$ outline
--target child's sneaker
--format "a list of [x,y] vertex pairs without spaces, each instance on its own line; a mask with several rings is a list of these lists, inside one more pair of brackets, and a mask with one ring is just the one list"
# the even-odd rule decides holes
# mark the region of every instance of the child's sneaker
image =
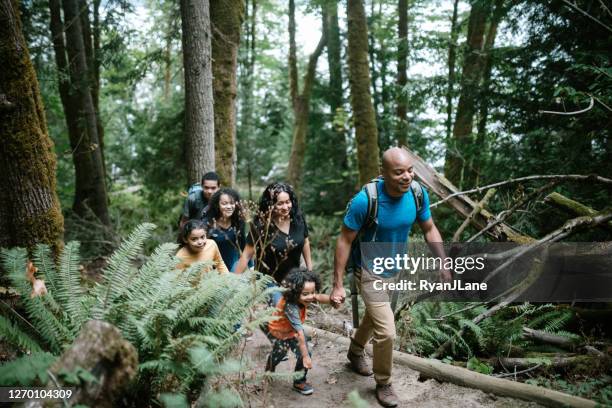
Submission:
[[306,382],[300,382],[298,383],[293,383],[293,389],[303,395],[311,395],[314,391],[313,387],[308,383]]

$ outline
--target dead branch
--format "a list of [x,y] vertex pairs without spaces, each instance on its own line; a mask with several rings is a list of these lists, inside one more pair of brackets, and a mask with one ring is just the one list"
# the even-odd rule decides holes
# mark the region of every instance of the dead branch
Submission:
[[600,182],[604,184],[612,185],[612,179],[602,177],[594,174],[592,175],[581,175],[573,174],[571,175],[534,175],[517,178],[513,178],[506,180],[468,190],[453,193],[444,197],[444,198],[430,205],[430,208],[434,208],[447,201],[458,196],[475,193],[479,193],[490,188],[499,187],[504,185],[513,184],[525,181],[540,180],[559,180],[582,181],[588,180]]
[[609,31],[612,32],[612,28],[608,26],[595,17],[591,15],[577,6],[578,5],[574,4],[567,0],[563,0],[564,3],[573,8],[580,13],[594,21]]
[[[434,169],[415,153],[406,148],[404,148],[410,158],[419,181],[432,192],[443,198],[453,195],[448,204],[463,217],[467,217],[471,214],[476,203],[467,196],[463,195],[456,196],[458,188],[442,175]],[[487,234],[496,240],[507,240],[519,243],[527,243],[535,240],[531,237],[521,234],[508,225],[501,222],[500,224],[488,231]],[[494,215],[484,209],[472,219],[472,225],[479,230],[485,227],[494,219]]]
[[[599,212],[581,203],[571,199],[557,192],[553,192],[548,195],[544,198],[544,201],[554,206],[572,214],[580,216],[594,216]],[[608,222],[603,224],[602,223],[602,227],[612,231],[612,222]]]
[[453,236],[452,242],[458,242],[462,234],[470,223],[471,223],[475,216],[481,212],[481,210],[485,208],[491,198],[492,198],[496,191],[493,187],[492,189],[487,190],[487,192],[481,201],[477,203],[470,214],[463,222],[457,230]]
[[532,329],[528,327],[523,327],[523,332],[522,336],[527,339],[534,340],[538,342],[546,343],[566,349],[573,350],[579,345],[576,340],[554,334],[539,330]]
[[553,181],[536,190],[525,196],[521,199],[516,202],[512,207],[507,210],[496,220],[488,225],[466,241],[467,242],[471,242],[491,229],[503,222],[512,214],[519,208],[539,195],[545,191],[550,189],[554,187],[558,182],[557,180],[553,180]]
[[576,111],[571,112],[567,112],[551,111],[539,110],[539,113],[543,113],[559,115],[566,115],[568,116],[580,114],[584,113],[592,109],[594,105],[594,99],[591,95],[589,106],[584,109]]

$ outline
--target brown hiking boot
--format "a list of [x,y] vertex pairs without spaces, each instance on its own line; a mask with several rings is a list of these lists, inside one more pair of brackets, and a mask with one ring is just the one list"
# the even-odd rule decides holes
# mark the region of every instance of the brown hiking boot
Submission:
[[395,393],[391,384],[376,384],[376,397],[378,401],[382,406],[387,407],[396,407],[398,404],[398,399]]
[[353,353],[349,350],[347,354],[347,357],[350,363],[349,365],[353,371],[363,376],[369,376],[373,374],[372,370],[370,369],[369,365],[366,360],[364,353],[361,354],[361,355]]

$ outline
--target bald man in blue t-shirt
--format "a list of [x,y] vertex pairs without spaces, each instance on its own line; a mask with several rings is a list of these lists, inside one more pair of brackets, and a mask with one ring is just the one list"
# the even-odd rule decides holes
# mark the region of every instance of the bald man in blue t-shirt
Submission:
[[[423,188],[423,204],[420,210],[416,212],[416,203],[410,185],[414,177],[413,165],[409,156],[404,149],[395,147],[387,150],[382,157],[382,171],[383,181],[377,183],[378,193],[377,227],[365,229],[362,239],[363,242],[373,241],[397,244],[398,253],[402,253],[406,246],[411,228],[416,221],[422,229],[425,239],[436,256],[445,258],[441,236],[431,217],[427,192]],[[397,407],[398,399],[391,385],[392,359],[393,343],[396,335],[393,311],[389,302],[373,301],[362,296],[365,304],[365,313],[361,323],[354,335],[347,355],[353,370],[362,375],[372,374],[364,355],[364,347],[373,336],[373,371],[376,383],[376,395],[379,402],[386,407]],[[344,302],[346,294],[343,284],[343,275],[351,250],[351,245],[366,222],[368,201],[367,193],[363,190],[354,196],[346,212],[340,236],[337,241],[334,265],[334,282],[330,300],[339,303]],[[451,281],[451,272],[444,269],[441,273],[441,281]],[[360,261],[358,254],[352,254],[358,266]],[[366,283],[359,279],[360,292],[364,293],[361,285]]]

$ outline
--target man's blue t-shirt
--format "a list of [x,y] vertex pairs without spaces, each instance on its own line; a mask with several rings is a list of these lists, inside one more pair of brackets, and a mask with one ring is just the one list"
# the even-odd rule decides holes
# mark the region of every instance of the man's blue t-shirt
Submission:
[[[377,185],[378,193],[378,212],[377,216],[378,226],[367,228],[361,238],[361,242],[370,242],[393,243],[398,245],[392,245],[394,251],[386,256],[394,257],[397,253],[401,254],[405,252],[409,234],[413,224],[417,221],[423,222],[432,217],[429,208],[429,198],[426,190],[423,186],[423,205],[417,215],[415,198],[411,189],[400,197],[392,197],[387,194],[384,187],[384,181],[379,181]],[[361,190],[352,199],[347,209],[343,222],[346,227],[355,231],[359,231],[366,221],[367,216],[368,198],[365,190]],[[355,245],[351,256],[356,266],[361,266],[361,257],[359,245]],[[379,276],[384,277],[393,276],[393,272],[385,273]]]

